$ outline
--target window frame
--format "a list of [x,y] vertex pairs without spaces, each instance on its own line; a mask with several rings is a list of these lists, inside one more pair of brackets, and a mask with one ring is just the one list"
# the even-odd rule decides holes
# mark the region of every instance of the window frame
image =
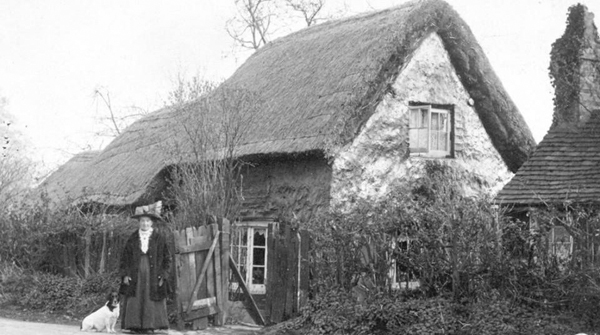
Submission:
[[[411,272],[405,272],[398,269],[398,265],[395,257],[394,256],[389,264],[388,273],[388,277],[390,280],[391,288],[395,290],[413,290],[418,288],[421,286],[420,279],[417,275]],[[407,236],[396,236],[392,238],[392,249],[397,250],[400,252],[408,254],[410,251],[414,239]],[[405,242],[405,246],[401,245]],[[404,276],[404,280],[400,279]]]
[[[558,225],[553,225],[548,232],[548,249],[550,254],[558,257],[563,259],[567,259],[573,255],[573,248],[574,240],[572,235],[568,231],[565,227]],[[561,230],[565,233],[558,234],[561,237],[568,237],[568,241],[563,241],[557,239],[557,230]],[[566,250],[563,246],[568,246]],[[567,253],[561,253],[561,251],[565,252]]]
[[[409,102],[408,116],[409,120],[408,124],[409,138],[409,148],[410,156],[418,157],[419,156],[431,158],[454,158],[455,154],[455,120],[454,105],[425,103],[419,102]],[[411,120],[413,110],[421,110],[426,108],[428,112],[427,121],[427,147],[425,151],[413,151],[415,148],[411,148],[410,137],[410,133],[411,129],[418,129],[411,126],[410,118]],[[431,132],[432,110],[437,113],[447,113],[449,121],[448,124],[448,132],[446,140],[448,145],[448,151],[435,150],[431,150],[432,135]]]
[[[247,287],[251,294],[266,294],[266,284],[268,276],[267,270],[268,266],[268,226],[273,221],[257,221],[239,222],[234,223],[232,228],[238,231],[231,236],[230,252],[235,261],[237,262],[239,267],[245,269],[244,278]],[[253,279],[252,275],[254,267],[259,267],[264,269],[264,282],[261,284],[257,283],[253,283]],[[254,246],[254,234],[255,230],[265,230],[265,246]],[[256,265],[253,258],[255,248],[264,249],[264,265]],[[246,247],[246,253],[245,264],[241,264],[241,253],[238,251]],[[238,287],[237,282],[230,280],[230,291],[237,291]],[[242,230],[247,233],[246,245],[241,244]],[[234,238],[238,238],[237,242]],[[237,253],[234,249],[238,249]]]

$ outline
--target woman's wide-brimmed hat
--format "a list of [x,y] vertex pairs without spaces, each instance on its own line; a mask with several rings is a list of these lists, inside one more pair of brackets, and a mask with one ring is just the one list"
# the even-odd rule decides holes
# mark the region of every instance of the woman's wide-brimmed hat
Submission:
[[162,201],[157,201],[156,203],[148,205],[136,207],[134,215],[131,216],[131,218],[139,218],[144,216],[152,218],[154,220],[158,220],[162,221],[163,220],[161,216],[162,205]]

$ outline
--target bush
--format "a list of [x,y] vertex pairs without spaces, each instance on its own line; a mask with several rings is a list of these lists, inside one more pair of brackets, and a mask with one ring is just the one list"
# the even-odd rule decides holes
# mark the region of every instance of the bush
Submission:
[[[485,196],[475,197],[463,196],[466,181],[476,184],[481,182],[466,171],[435,161],[426,161],[424,176],[408,185],[403,185],[391,190],[389,197],[375,204],[358,199],[350,211],[330,213],[307,225],[313,231],[315,250],[313,261],[317,282],[314,288],[317,292],[326,291],[329,287],[337,285],[349,289],[354,285],[356,276],[367,268],[381,289],[389,290],[391,285],[388,278],[390,267],[393,263],[405,273],[418,277],[424,292],[433,297],[452,290],[456,298],[473,295],[486,290],[488,283],[485,277],[495,267],[504,263],[497,228],[496,214],[492,209],[490,198]],[[410,247],[400,247],[401,241],[410,241]]]
[[[1,285],[3,298],[0,303],[13,305],[32,310],[55,313],[63,313],[68,315],[80,317],[88,314],[105,303],[107,294],[118,289],[118,279],[115,273],[95,274],[85,279],[41,272],[21,271],[11,270],[12,275],[5,275],[9,270],[1,270],[2,278]],[[4,269],[10,268],[6,264]]]
[[456,317],[452,311],[454,304],[449,300],[443,298],[427,299],[417,299],[409,298],[400,293],[390,294],[379,294],[372,296],[363,304],[358,304],[354,297],[342,290],[333,290],[312,301],[302,309],[301,316],[295,322],[297,328],[301,328],[309,334],[374,334],[378,333],[409,334],[419,334],[454,333],[460,326]]
[[363,304],[357,304],[351,296],[343,291],[335,290],[323,295],[312,301],[303,309],[300,317],[294,321],[294,328],[299,329],[308,334],[418,334],[475,334],[480,335],[541,334],[554,335],[576,333],[575,329],[583,329],[577,323],[561,314],[548,311],[537,311],[531,308],[515,304],[498,296],[490,301],[471,303],[458,303],[443,297],[420,299],[408,298],[401,294],[386,295],[382,294],[372,297]]
[[328,291],[316,299],[312,300],[302,309],[300,318],[296,321],[297,327],[305,327],[309,334],[367,334],[371,330],[372,326],[369,322],[365,322],[363,307],[354,303],[353,298],[344,290],[339,288]]
[[[570,264],[560,263],[548,256],[547,249],[539,248],[544,232],[531,230],[524,222],[507,218],[494,211],[491,199],[485,196],[465,197],[463,190],[479,182],[467,172],[436,161],[427,161],[422,177],[392,191],[388,198],[376,204],[358,200],[348,212],[331,213],[305,226],[312,231],[314,246],[311,256],[311,294],[316,298],[306,306],[296,324],[311,334],[367,334],[381,332],[415,334],[518,334],[522,333],[547,334],[563,334],[585,329],[597,329],[600,324],[595,316],[600,312],[600,280],[595,266],[583,266],[589,252],[575,253]],[[420,280],[420,290],[402,293],[392,290],[388,275],[392,264]],[[570,226],[576,240],[592,241],[600,226],[600,215],[580,211],[572,216],[583,222],[587,230],[575,231],[575,226]],[[368,297],[364,304],[358,304],[350,292],[361,272],[367,272],[376,284],[378,294]],[[399,242],[409,240],[411,247],[398,248]]]
[[21,268],[58,274],[85,277],[96,272],[107,272],[114,271],[119,262],[120,251],[129,235],[134,230],[135,222],[122,215],[107,214],[108,208],[98,205],[83,209],[51,210],[43,195],[40,200],[33,198],[0,210],[0,229],[3,233],[0,237],[0,262],[14,263]]
[[16,304],[20,301],[19,297],[23,297],[33,285],[31,281],[31,276],[28,276],[26,271],[22,268],[13,263],[5,262],[0,263],[0,304]]
[[108,272],[110,273],[97,274],[93,275],[82,281],[81,290],[81,295],[96,294],[104,294],[105,296],[110,292],[114,291],[118,291],[119,282],[120,278],[116,272]]
[[62,311],[68,309],[72,304],[73,298],[78,297],[79,295],[81,284],[78,278],[44,273],[37,273],[33,278],[31,290],[24,296],[24,305],[29,308],[36,310],[41,310],[49,312]]

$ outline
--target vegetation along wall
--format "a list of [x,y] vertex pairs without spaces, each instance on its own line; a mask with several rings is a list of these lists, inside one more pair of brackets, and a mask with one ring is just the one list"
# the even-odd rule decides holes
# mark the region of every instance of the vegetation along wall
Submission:
[[438,35],[432,34],[425,39],[409,61],[404,64],[390,90],[380,103],[355,140],[344,148],[334,160],[331,195],[333,208],[345,208],[358,200],[376,201],[386,196],[395,186],[409,181],[422,175],[425,160],[431,158],[411,156],[409,150],[409,107],[411,102],[453,105],[455,117],[455,141],[453,158],[435,158],[461,169],[477,180],[476,187],[467,188],[465,193],[494,192],[500,189],[512,176],[491,141],[470,101],[470,97],[460,82]]

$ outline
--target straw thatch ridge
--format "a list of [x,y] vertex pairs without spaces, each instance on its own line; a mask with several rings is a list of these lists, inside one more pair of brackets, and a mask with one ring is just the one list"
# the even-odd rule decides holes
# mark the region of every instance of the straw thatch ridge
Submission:
[[185,156],[193,151],[193,143],[184,139],[193,124],[216,122],[223,114],[223,109],[214,107],[215,101],[239,91],[251,92],[256,107],[252,113],[248,112],[243,122],[247,128],[237,143],[235,155],[290,154],[317,150],[329,153],[352,140],[374,111],[376,106],[420,44],[429,34],[436,33],[440,36],[460,79],[474,101],[474,106],[493,143],[511,171],[517,171],[535,146],[530,130],[493,71],[484,53],[466,24],[447,3],[437,0],[426,0],[407,3],[398,7],[321,24],[299,31],[268,44],[254,54],[225,82],[207,97],[181,108],[166,108],[150,114],[129,127],[96,158],[93,165],[94,177],[85,185],[99,193],[110,192],[115,203],[132,204],[149,195],[149,185],[166,166],[177,163],[173,158],[174,151]]

